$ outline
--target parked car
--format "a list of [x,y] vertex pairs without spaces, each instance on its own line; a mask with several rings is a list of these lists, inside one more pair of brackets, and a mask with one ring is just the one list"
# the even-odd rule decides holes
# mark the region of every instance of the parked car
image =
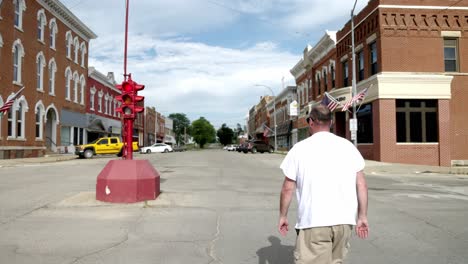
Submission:
[[140,153],[144,153],[149,154],[155,152],[160,153],[164,153],[173,152],[173,148],[169,145],[162,143],[156,143],[152,145],[147,147],[143,147],[140,149]]
[[174,152],[183,152],[187,150],[185,146],[183,145],[179,146],[175,146],[173,149]]
[[[117,154],[118,157],[122,156],[124,144],[119,137],[102,137],[104,138],[99,138],[87,144],[75,146],[75,155],[77,155],[81,158],[87,158],[87,159],[91,158],[95,155],[106,154]],[[133,151],[138,151],[139,147],[137,142],[133,142],[132,149],[133,147]]]
[[253,154],[259,152],[261,153],[266,152],[273,153],[274,151],[274,147],[263,141],[259,140],[254,140],[256,141],[250,142],[248,147],[248,151],[252,152]]
[[237,147],[237,152],[241,152],[248,153],[249,142],[245,141],[247,142],[244,142]]
[[236,146],[234,145],[229,145],[227,148],[228,151],[235,151],[236,150]]

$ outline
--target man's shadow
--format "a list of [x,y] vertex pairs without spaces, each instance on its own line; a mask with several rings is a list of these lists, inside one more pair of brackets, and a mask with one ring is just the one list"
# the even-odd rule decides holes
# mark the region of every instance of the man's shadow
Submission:
[[274,236],[269,236],[268,239],[271,244],[270,246],[262,248],[257,251],[257,254],[259,258],[259,264],[294,264],[294,257],[293,255],[294,247],[292,246],[281,245],[281,241],[278,237]]

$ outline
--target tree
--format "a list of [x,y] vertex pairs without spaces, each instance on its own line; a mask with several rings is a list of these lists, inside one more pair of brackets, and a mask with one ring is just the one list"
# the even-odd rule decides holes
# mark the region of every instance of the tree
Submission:
[[189,133],[190,121],[184,113],[173,113],[168,116],[168,117],[173,120],[173,129],[175,134],[176,144],[179,145],[181,141],[185,144],[186,143],[184,137],[185,133]]
[[232,144],[234,136],[234,131],[225,124],[222,124],[221,128],[218,129],[217,134],[218,137],[221,144],[225,145],[230,144]]
[[200,117],[199,119],[192,122],[191,129],[191,134],[197,144],[199,144],[200,148],[203,148],[205,144],[210,142],[214,142],[216,137],[215,136],[216,132],[214,128],[209,121],[204,118],[205,117]]

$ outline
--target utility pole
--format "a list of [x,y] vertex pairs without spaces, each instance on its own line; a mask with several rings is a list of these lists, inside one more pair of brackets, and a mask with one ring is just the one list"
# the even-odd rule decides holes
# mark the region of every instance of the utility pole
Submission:
[[[354,26],[354,11],[356,6],[357,0],[355,0],[353,8],[351,11],[351,27],[352,49],[352,93],[351,98],[354,98],[357,92],[356,83],[356,62],[355,47]],[[352,139],[355,146],[357,147],[357,121],[356,106],[356,102],[353,100],[352,109],[353,107],[353,117],[350,121],[349,127],[350,125],[351,139]]]

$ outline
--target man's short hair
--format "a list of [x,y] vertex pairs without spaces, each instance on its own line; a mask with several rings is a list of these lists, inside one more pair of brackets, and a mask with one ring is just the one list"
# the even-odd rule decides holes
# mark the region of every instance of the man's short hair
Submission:
[[319,123],[327,123],[331,121],[332,119],[332,114],[330,110],[325,106],[321,104],[318,105],[314,106],[313,106],[309,115],[309,118],[313,120],[314,122],[319,121]]

